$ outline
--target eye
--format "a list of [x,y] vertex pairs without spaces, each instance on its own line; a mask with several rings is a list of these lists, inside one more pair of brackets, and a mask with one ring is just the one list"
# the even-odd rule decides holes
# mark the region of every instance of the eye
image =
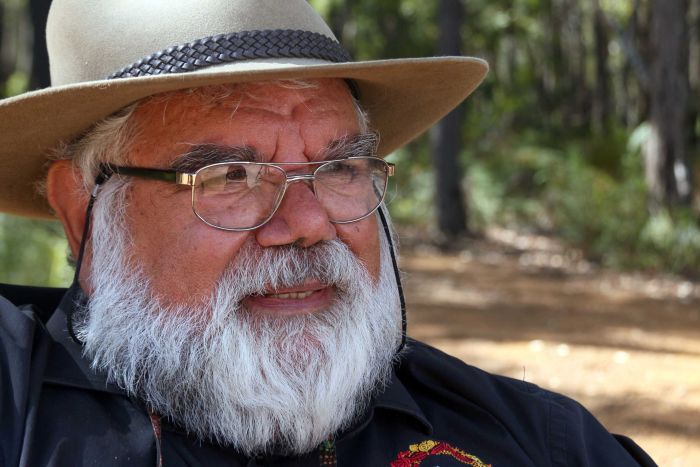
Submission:
[[346,177],[351,178],[355,176],[358,170],[357,164],[350,161],[345,161],[339,160],[327,165],[325,169],[329,175],[340,177]]
[[243,166],[232,166],[229,167],[225,176],[227,182],[245,182],[247,179],[247,172]]

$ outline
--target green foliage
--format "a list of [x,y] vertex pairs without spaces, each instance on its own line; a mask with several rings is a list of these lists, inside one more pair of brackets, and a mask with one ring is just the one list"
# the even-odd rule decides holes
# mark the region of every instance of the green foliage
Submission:
[[432,223],[435,216],[433,206],[433,201],[435,181],[434,173],[427,157],[426,139],[422,138],[408,146],[397,151],[388,158],[392,162],[397,165],[396,175],[392,178],[390,188],[387,194],[386,203],[394,220],[399,223],[418,225],[425,227]]
[[672,212],[666,211],[649,219],[641,232],[639,252],[642,266],[684,273],[697,276],[700,272],[700,229],[697,220],[688,209],[678,209]]
[[[591,258],[609,266],[693,273],[700,271],[696,242],[698,227],[691,211],[677,209],[652,218],[648,215],[641,146],[648,132],[644,124],[633,130],[643,119],[644,108],[630,103],[644,97],[633,89],[627,96],[626,127],[620,113],[609,116],[605,122],[593,122],[597,83],[593,26],[596,13],[594,4],[538,0],[475,0],[464,2],[463,53],[481,56],[490,61],[492,73],[466,104],[463,126],[465,189],[469,199],[471,228],[477,230],[496,224],[554,234],[584,251]],[[439,33],[434,28],[437,3],[393,0],[369,1],[313,0],[331,20],[345,16],[340,36],[359,58],[376,58],[429,55]],[[396,221],[430,226],[434,220],[434,175],[425,138],[394,155],[398,166],[395,197],[389,204]],[[613,25],[627,26],[637,6],[634,2],[602,0],[599,7],[609,21],[609,87],[620,96],[630,87],[628,63],[622,52],[621,38]]]
[[[462,132],[463,143],[464,189],[470,207],[469,220],[474,231],[496,224],[557,235],[603,264],[619,267],[700,274],[700,233],[696,211],[674,208],[650,218],[646,204],[647,198],[640,149],[646,135],[647,97],[624,50],[623,33],[637,16],[635,32],[641,59],[647,60],[644,41],[648,38],[648,2],[605,0],[598,2],[608,23],[608,84],[611,106],[605,122],[594,121],[599,87],[594,29],[596,2],[566,2],[558,0],[471,0],[463,2],[462,53],[486,58],[492,67],[488,78],[465,105]],[[435,54],[439,32],[436,20],[439,2],[418,0],[309,0],[357,60],[428,56]],[[66,245],[56,224],[0,216],[0,281],[40,284],[66,284],[71,275],[65,260]],[[390,156],[398,166],[387,201],[396,222],[429,226],[435,223],[434,198],[435,180],[427,137],[422,137]],[[0,0],[4,15],[3,66],[0,93],[9,96],[25,91],[30,83],[30,47],[27,41],[27,0]],[[696,108],[689,135],[691,160],[700,161],[700,114]],[[697,96],[700,83],[696,76],[690,96]]]
[[0,282],[31,285],[65,286],[69,284],[72,277],[71,269],[68,265],[66,260],[68,248],[59,223],[54,221],[43,221],[20,218],[0,213]]
[[437,3],[418,0],[355,0],[351,2],[344,0],[310,0],[310,4],[318,10],[326,19],[336,35],[356,59],[396,58],[431,55],[434,51],[434,46],[438,32],[433,18]]
[[646,219],[646,190],[642,179],[634,175],[617,179],[608,172],[588,163],[579,153],[566,154],[564,159],[550,168],[551,172],[545,173],[547,189],[544,199],[551,213],[553,226],[563,238],[586,251],[588,255],[606,264],[624,266],[637,250],[639,232]]
[[678,208],[653,217],[649,215],[646,204],[647,194],[638,142],[643,128],[629,136],[630,144],[611,159],[613,163],[607,164],[598,151],[605,148],[620,148],[619,132],[610,138],[568,144],[567,149],[553,149],[549,147],[525,146],[511,153],[497,153],[470,166],[473,218],[483,225],[498,224],[555,234],[586,253],[588,257],[608,266],[673,272],[694,275],[700,274],[700,228],[690,209]]
[[9,97],[21,94],[27,90],[29,78],[26,73],[19,72],[15,72],[10,75],[4,86],[4,89],[2,95]]
[[[700,226],[691,209],[676,209],[651,217],[646,207],[647,193],[644,177],[641,147],[648,129],[643,125],[631,133],[619,128],[612,128],[609,135],[558,144],[538,132],[520,133],[504,137],[488,146],[481,140],[462,153],[467,175],[465,179],[465,193],[469,193],[471,230],[480,231],[492,225],[553,235],[584,251],[587,257],[610,267],[686,274],[692,276],[700,275]],[[415,167],[425,163],[419,154],[412,161],[408,150],[397,155],[397,174],[402,174],[398,196],[389,207],[399,223],[428,225],[432,222],[433,172],[429,166]]]

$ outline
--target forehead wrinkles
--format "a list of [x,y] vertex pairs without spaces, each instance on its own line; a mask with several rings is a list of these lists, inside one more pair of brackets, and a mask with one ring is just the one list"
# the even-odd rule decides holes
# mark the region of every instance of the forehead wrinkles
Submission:
[[182,93],[176,93],[152,98],[139,105],[134,116],[141,127],[167,127],[173,124],[185,124],[194,118],[202,118],[218,112],[225,111],[235,114],[241,104],[242,99],[240,95],[232,94],[222,98],[205,98],[198,95]]
[[350,100],[345,100],[343,95],[316,92],[316,89],[311,90],[283,90],[273,95],[261,95],[260,93],[242,96],[238,107],[237,112],[247,116],[258,122],[262,121],[271,120],[287,126],[299,128],[301,124],[308,125],[315,125],[328,119],[336,117],[340,123],[347,116],[352,116],[353,108]]
[[[356,115],[350,94],[344,83],[329,80],[321,86],[319,82],[313,86],[301,87],[270,83],[256,83],[235,86],[204,88],[167,93],[150,98],[139,105],[134,116],[137,147],[149,149],[148,160],[159,159],[153,150],[164,143],[170,142],[176,145],[184,139],[189,144],[200,138],[207,139],[207,126],[223,128],[229,123],[234,124],[237,120],[245,124],[253,123],[265,126],[275,122],[283,132],[294,132],[303,140],[306,133],[324,127],[332,132],[324,137],[329,141],[355,131]],[[334,130],[326,124],[334,118],[341,124]],[[145,160],[136,153],[130,161]],[[267,136],[271,139],[278,139],[280,134]],[[353,122],[350,128],[341,122]],[[245,138],[256,136],[239,134]],[[272,140],[272,145],[268,151],[276,145]]]
[[231,117],[238,112],[260,112],[274,116],[293,117],[309,114],[317,115],[321,119],[329,113],[343,113],[353,108],[349,92],[345,88],[321,87],[295,89],[269,84],[261,85],[251,85],[238,89],[216,92],[214,90],[209,92],[188,90],[156,95],[140,103],[134,114],[137,124],[142,127],[160,123],[165,127],[171,124],[188,121],[194,117],[200,119],[221,111],[231,112]]
[[326,108],[334,108],[334,104],[352,104],[352,99],[346,83],[339,79],[316,79],[318,80],[260,82],[217,85],[194,88],[157,94],[141,101],[138,105],[137,114],[154,118],[160,113],[161,121],[171,116],[169,109],[177,108],[177,115],[193,110],[199,113],[210,109],[219,108],[237,109],[245,99],[246,106],[262,108],[279,113],[290,113],[292,109],[300,104],[310,107],[315,106],[322,110]]

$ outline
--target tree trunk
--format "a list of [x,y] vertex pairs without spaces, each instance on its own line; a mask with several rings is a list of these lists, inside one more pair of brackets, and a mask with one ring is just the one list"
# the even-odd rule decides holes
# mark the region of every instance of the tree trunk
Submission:
[[49,63],[45,37],[45,32],[48,13],[51,4],[51,0],[30,0],[30,16],[33,28],[33,39],[32,60],[30,86],[32,89],[43,88],[50,85],[50,80]]
[[[690,7],[689,56],[689,87],[691,96],[688,122],[689,128],[694,129],[700,119],[700,0],[693,0]],[[692,148],[700,143],[700,134],[691,130],[691,139],[689,143]]]
[[572,1],[567,4],[568,32],[569,36],[568,53],[568,82],[567,90],[570,97],[567,101],[564,116],[565,125],[571,127],[589,126],[591,120],[589,84],[586,75],[586,58],[588,54],[584,31],[584,14],[578,1]]
[[5,97],[5,85],[10,73],[10,71],[7,66],[6,53],[3,47],[6,47],[4,33],[5,35],[5,6],[4,2],[0,1],[0,97]]
[[[439,231],[442,237],[441,241],[448,241],[468,233],[467,222],[467,214],[461,185],[462,179],[462,171],[458,160],[461,147],[460,129],[462,118],[462,109],[460,105],[438,123],[431,136],[431,142],[436,178],[436,202]],[[460,29],[462,21],[462,13],[460,0],[440,0],[438,15],[440,31],[438,50],[438,55],[460,55]]]
[[[619,101],[620,109],[619,116],[628,128],[634,128],[642,121],[648,118],[648,94],[650,86],[649,70],[647,66],[649,35],[648,26],[639,20],[644,16],[650,16],[643,14],[645,3],[641,0],[634,0],[631,13],[627,23],[624,28],[614,16],[606,15],[598,8],[600,23],[607,25],[608,42],[610,33],[614,33],[624,57],[620,79],[618,83],[619,87]],[[597,55],[602,58],[603,54],[607,55],[607,51],[601,51],[602,40],[599,44]],[[598,81],[601,81],[603,67],[597,66]],[[602,65],[605,60],[598,58],[597,61]],[[604,71],[610,76],[609,70]]]
[[564,61],[565,57],[562,44],[562,20],[560,16],[560,8],[558,8],[556,0],[545,0],[542,7],[546,16],[543,26],[548,30],[548,48],[543,51],[545,58],[542,60],[545,65],[542,71],[544,94],[545,99],[541,104],[548,115],[552,115],[561,101],[560,95],[565,73],[565,66]]
[[329,14],[329,26],[336,37],[354,58],[357,52],[354,47],[355,41],[355,37],[353,37],[347,32],[355,29],[353,22],[354,21],[352,12],[355,2],[354,0],[345,0],[338,3],[334,3]]
[[662,207],[681,204],[690,204],[692,197],[692,175],[686,153],[686,119],[688,108],[688,29],[686,20],[688,0],[652,0],[650,42],[652,48],[650,102],[650,135],[645,147],[645,170],[649,193],[649,205],[651,212],[658,212]]
[[608,23],[616,33],[622,52],[625,57],[622,74],[622,80],[621,99],[623,121],[629,130],[636,127],[647,118],[647,107],[649,84],[649,71],[645,62],[640,37],[641,32],[640,21],[642,4],[640,0],[634,0],[632,11],[625,28],[612,17],[607,18]]
[[649,1],[640,0],[635,6],[637,16],[635,18],[635,34],[634,43],[639,54],[639,60],[643,65],[644,72],[639,79],[640,88],[639,121],[648,121],[650,113],[651,97],[651,69],[650,69],[652,58],[651,45],[652,41],[651,34],[651,5]]
[[598,0],[594,0],[594,31],[595,53],[595,70],[596,74],[595,93],[592,128],[596,131],[601,132],[606,132],[609,128],[612,117],[612,107],[610,87],[610,74],[608,68],[608,59],[609,35],[604,14],[600,7]]

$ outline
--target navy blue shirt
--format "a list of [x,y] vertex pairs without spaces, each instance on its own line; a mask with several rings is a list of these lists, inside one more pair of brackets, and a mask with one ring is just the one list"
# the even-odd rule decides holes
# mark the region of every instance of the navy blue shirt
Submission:
[[[376,396],[369,410],[346,432],[335,434],[334,453],[339,466],[445,467],[452,466],[654,466],[653,461],[628,438],[611,435],[582,406],[570,399],[522,381],[493,375],[468,365],[425,344],[411,339],[395,365],[389,385]],[[159,448],[164,466],[327,466],[328,445],[301,457],[274,456],[247,458],[233,449],[197,439],[163,420],[155,424],[145,408],[90,368],[79,347],[67,336],[65,310],[73,304],[73,294],[67,293],[45,326],[27,306],[19,309],[0,296],[0,466],[157,466]],[[47,300],[39,296],[35,303]]]

